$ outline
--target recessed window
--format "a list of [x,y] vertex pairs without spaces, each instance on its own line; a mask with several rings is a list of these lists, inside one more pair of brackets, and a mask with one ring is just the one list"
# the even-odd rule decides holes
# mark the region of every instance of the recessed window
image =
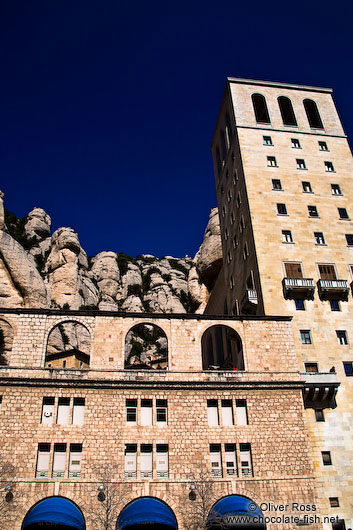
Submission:
[[284,96],[280,96],[279,98],[278,96],[278,102],[280,109],[282,120],[284,125],[291,126],[297,126],[297,123],[293,108],[291,101],[288,97]]
[[348,343],[347,334],[345,330],[336,330],[336,333],[339,346],[340,345],[347,345]]
[[295,309],[299,311],[305,311],[305,308],[304,299],[295,299]]
[[152,425],[153,409],[152,399],[141,399],[141,409],[140,424],[145,426],[149,426]]
[[326,161],[324,162],[325,166],[325,171],[328,172],[333,172],[335,171],[332,162],[328,161]]
[[287,215],[287,209],[285,204],[283,203],[277,203],[277,214],[280,215]]
[[241,197],[240,192],[238,192],[236,200],[236,204],[238,208],[240,207],[241,203]]
[[245,228],[245,223],[244,218],[245,217],[241,216],[240,223],[239,222],[240,231],[243,232]]
[[316,217],[320,216],[318,214],[317,207],[312,205],[308,205],[308,213],[309,217]]
[[303,344],[312,344],[311,334],[310,330],[300,330],[300,336],[302,345]]
[[331,184],[331,188],[333,196],[334,195],[342,195],[342,193],[339,185],[337,184]]
[[233,248],[236,248],[238,246],[238,242],[236,234],[233,238]]
[[270,119],[269,115],[265,98],[262,94],[253,94],[252,96],[252,100],[254,109],[255,117],[257,123],[270,123]]
[[286,262],[288,263],[284,263],[285,269],[285,273],[287,278],[303,278],[303,273],[301,265],[301,263],[295,262]]
[[226,173],[225,175],[228,180],[229,176],[229,171],[227,168]]
[[228,203],[231,202],[232,196],[231,190],[229,189],[227,193],[227,199]]
[[325,245],[325,241],[324,236],[322,232],[314,232],[314,234],[315,244],[320,245]]
[[337,507],[341,506],[339,504],[339,498],[337,497],[331,497],[329,498],[330,506],[333,507]]
[[322,459],[323,463],[325,466],[329,465],[333,465],[332,464],[331,454],[330,451],[322,451]]
[[233,210],[231,213],[231,217],[230,215],[231,219],[231,224],[234,224],[235,220],[235,216]]
[[71,443],[70,445],[69,462],[69,472],[68,474],[69,478],[80,477],[81,473],[82,448],[82,444],[75,443]]
[[245,399],[237,399],[236,402],[236,409],[237,425],[246,425],[248,424],[247,403]]
[[293,239],[292,234],[290,230],[282,230],[282,242],[285,243],[293,243]]
[[347,362],[343,362],[344,369],[346,377],[347,376],[353,376],[353,362],[351,361]]
[[267,159],[267,166],[272,167],[278,167],[277,165],[276,158],[273,156],[268,156]]
[[269,136],[263,136],[263,145],[271,146],[273,145],[272,138]]
[[322,129],[324,128],[316,103],[313,100],[309,99],[305,99],[303,102],[304,106],[307,116],[309,124],[311,128]]
[[222,217],[225,217],[226,213],[226,209],[225,206],[222,206]]
[[232,256],[231,252],[228,251],[227,256],[227,263],[229,264],[232,260]]
[[225,240],[228,240],[229,236],[229,229],[227,226],[225,229],[224,235],[225,233]]
[[282,186],[281,181],[280,179],[272,179],[272,189],[278,191],[278,190],[282,190]]
[[247,243],[245,243],[243,251],[243,257],[245,261],[248,258],[249,254],[248,246]]
[[241,470],[241,475],[244,476],[253,476],[252,463],[251,445],[247,443],[241,443],[239,446],[239,451]]
[[320,277],[321,279],[326,280],[333,280],[337,279],[335,268],[336,267],[332,264],[319,264],[318,266]]
[[233,289],[235,285],[233,276],[231,274],[230,279],[230,288]]
[[308,373],[317,373],[319,372],[318,368],[318,364],[316,363],[304,363],[305,368],[305,372]]
[[343,220],[349,219],[348,213],[346,209],[347,208],[338,208],[339,218],[341,219],[345,219]]
[[137,399],[126,399],[126,422],[131,425],[131,424],[136,425],[137,423]]
[[353,246],[353,234],[345,234],[346,240],[348,246]]
[[167,399],[156,399],[156,424],[159,425],[163,425],[167,424],[167,416],[168,406]]
[[331,300],[329,301],[330,303],[330,307],[331,311],[338,311],[342,310],[340,308],[339,302],[336,300]]
[[296,159],[296,161],[297,169],[304,170],[306,169],[306,167],[304,159]]
[[324,412],[323,409],[315,409],[315,418],[317,422],[325,422]]
[[42,411],[41,422],[42,424],[51,425],[53,424],[54,414],[54,397],[45,397],[43,398],[42,407]]
[[235,185],[238,180],[238,175],[237,170],[234,170],[233,178],[233,182]]
[[312,189],[311,184],[309,181],[302,181],[302,186],[304,194],[305,193],[312,193]]
[[301,147],[299,140],[297,139],[292,138],[291,141],[291,147],[293,148],[300,149]]
[[325,141],[320,141],[318,142],[319,146],[319,150],[322,151],[329,151],[327,144]]

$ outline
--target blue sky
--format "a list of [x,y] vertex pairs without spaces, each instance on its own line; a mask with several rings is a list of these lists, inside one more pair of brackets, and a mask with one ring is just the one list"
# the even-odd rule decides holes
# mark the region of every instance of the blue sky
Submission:
[[353,139],[353,109],[352,38],[353,3],[349,1],[254,1],[246,3],[233,0],[160,2],[105,0],[2,0],[0,7],[0,176],[0,186],[5,192],[7,208],[21,217],[35,206],[43,207],[51,216],[53,227],[70,226],[78,232],[81,244],[89,256],[106,249],[129,254],[150,253],[156,255],[193,256],[201,243],[210,208],[216,205],[212,164],[209,147],[227,76],[240,77],[331,87],[346,133]]

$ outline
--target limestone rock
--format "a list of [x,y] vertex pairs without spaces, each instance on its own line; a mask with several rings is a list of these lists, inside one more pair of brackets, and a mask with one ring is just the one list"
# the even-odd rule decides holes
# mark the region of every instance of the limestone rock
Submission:
[[25,233],[27,238],[31,238],[36,237],[37,240],[40,241],[50,236],[51,220],[50,216],[41,208],[36,207],[28,214],[24,228]]
[[207,286],[208,290],[212,289],[222,266],[222,249],[219,219],[217,208],[213,208],[209,217],[209,221],[206,228],[203,241],[194,259],[198,273],[202,282]]
[[101,301],[99,305],[100,308],[107,307],[114,307],[114,310],[117,310],[116,299],[119,289],[120,272],[118,266],[116,253],[112,252],[102,252],[95,256],[91,270],[92,278],[96,281],[101,298]]
[[121,310],[125,312],[144,312],[144,308],[141,300],[138,296],[132,295],[128,296],[124,302],[121,307]]

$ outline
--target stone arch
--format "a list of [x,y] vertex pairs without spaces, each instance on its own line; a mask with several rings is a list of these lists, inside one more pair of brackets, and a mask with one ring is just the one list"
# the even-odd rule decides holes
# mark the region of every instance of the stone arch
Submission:
[[202,336],[201,342],[203,370],[215,369],[224,370],[244,370],[244,360],[242,342],[240,335],[231,327],[222,324],[219,324],[208,327]]
[[[209,513],[206,525],[208,530],[232,529],[241,530],[266,530],[265,518],[259,506],[250,498],[246,496],[237,494],[230,494],[218,499],[213,505]],[[237,520],[235,524],[233,517],[237,516]]]
[[35,530],[40,527],[44,529],[47,528],[51,530],[86,530],[86,525],[84,516],[80,507],[72,500],[62,496],[51,496],[41,499],[29,508],[24,518],[21,526],[21,530]]
[[150,323],[141,322],[130,328],[125,337],[124,350],[124,367],[127,369],[160,369],[164,370],[168,368],[168,341],[166,333],[160,326]]
[[11,353],[12,349],[14,334],[13,328],[10,323],[5,320],[0,319],[0,365],[4,366],[8,365],[9,354]]
[[159,498],[150,496],[141,496],[129,502],[121,511],[118,517],[116,528],[120,530],[126,529],[133,530],[142,530],[147,528],[151,528],[152,524],[154,530],[178,530],[178,524],[177,519],[173,510],[165,501]]
[[90,361],[91,339],[91,334],[88,328],[81,322],[73,320],[65,320],[56,324],[49,332],[47,340],[45,356],[45,367],[58,368],[85,369],[89,368]]

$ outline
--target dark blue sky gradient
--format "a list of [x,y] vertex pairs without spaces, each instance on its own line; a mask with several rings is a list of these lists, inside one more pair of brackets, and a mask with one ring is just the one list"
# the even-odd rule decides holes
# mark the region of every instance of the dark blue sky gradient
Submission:
[[67,225],[78,231],[81,244],[89,256],[108,249],[129,254],[150,253],[156,255],[193,256],[201,243],[210,208],[216,205],[212,164],[209,147],[227,76],[239,77],[332,87],[346,133],[353,139],[353,108],[352,37],[353,5],[351,1],[257,1],[196,1],[160,2],[105,0],[2,0],[0,7],[0,176],[0,188],[5,191],[7,208],[22,217],[35,206],[42,206],[52,217],[53,229]]

